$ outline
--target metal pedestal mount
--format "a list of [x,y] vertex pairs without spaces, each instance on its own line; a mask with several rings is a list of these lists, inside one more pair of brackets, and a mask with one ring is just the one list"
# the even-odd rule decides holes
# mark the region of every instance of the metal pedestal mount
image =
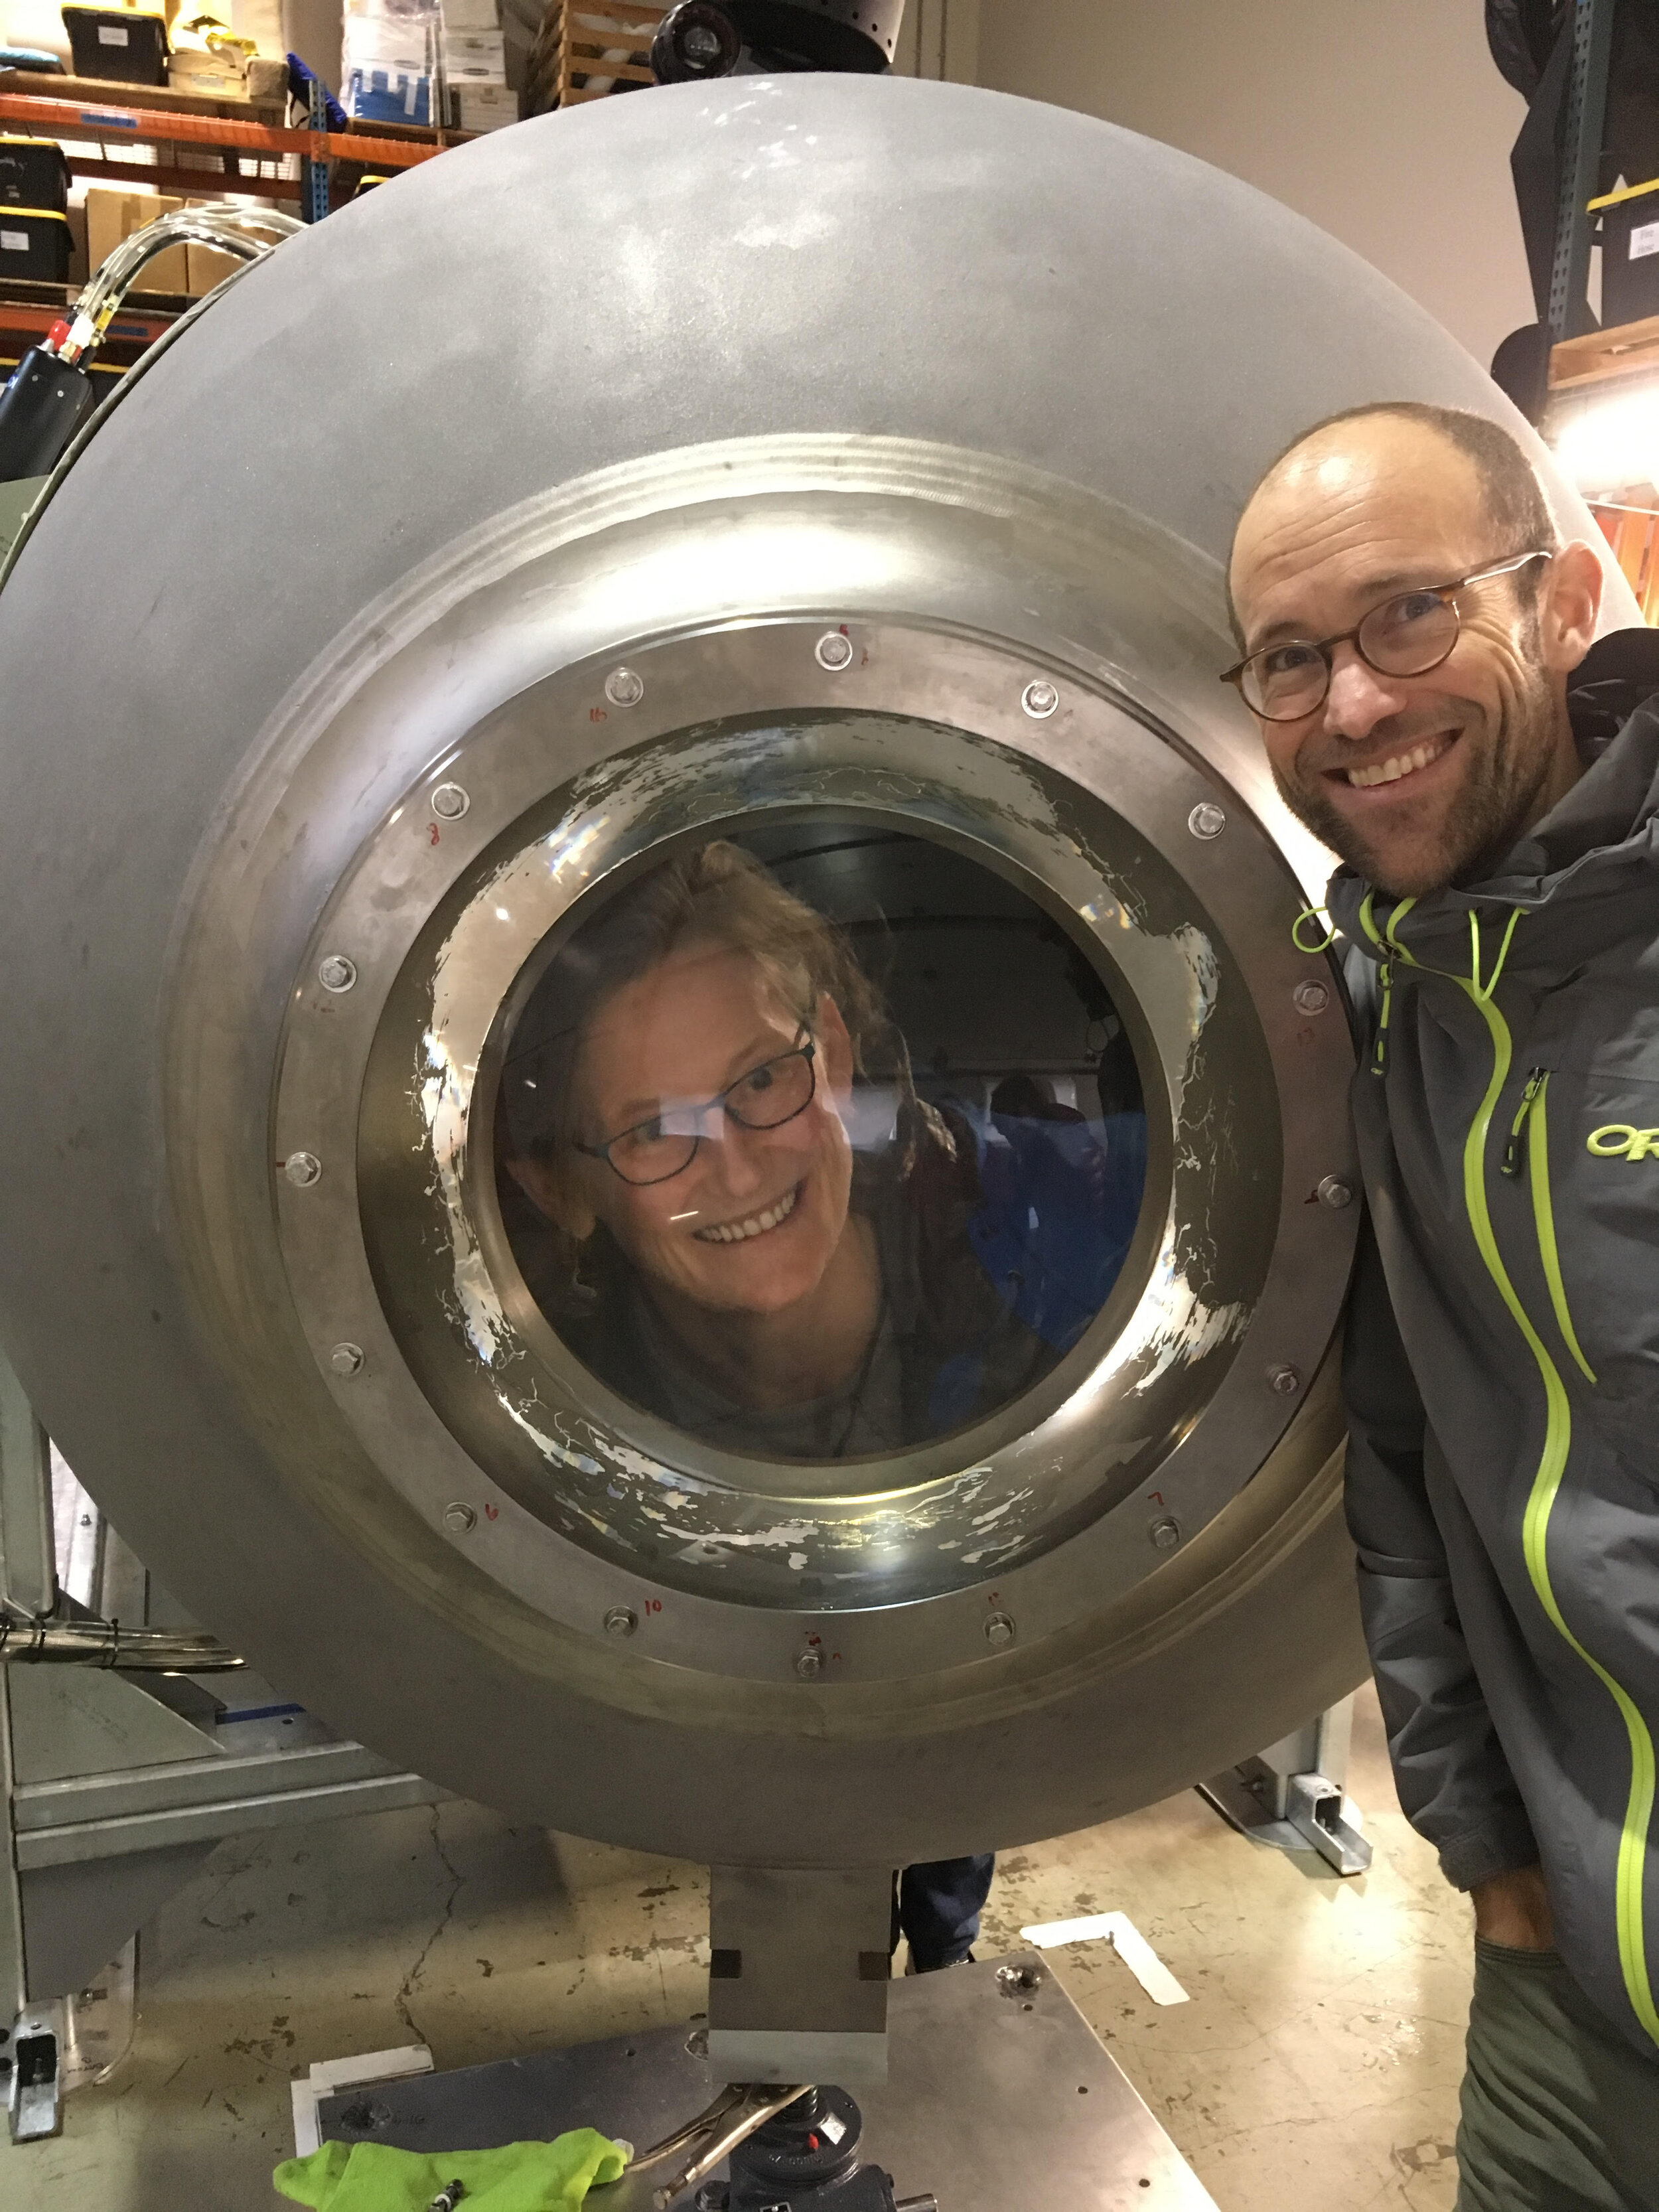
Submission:
[[710,2098],[722,2070],[709,2064],[706,2027],[673,2027],[444,2073],[422,2073],[322,2096],[315,2109],[319,2140],[375,2141],[420,2151],[481,2149],[588,2125],[640,2148],[620,2181],[591,2192],[592,2212],[1205,2212],[1213,2203],[1046,1965],[1029,1953],[894,1983],[889,2081],[851,2095],[839,2088],[731,2089]]
[[858,2105],[844,2090],[813,2087],[762,2125],[729,2154],[729,2182],[700,2190],[700,2212],[768,2212],[786,2201],[794,2212],[938,2212],[934,2197],[911,2197],[895,2203],[893,2178],[878,2166],[860,2162],[865,2123]]
[[1288,1850],[1315,1850],[1342,1876],[1363,1874],[1370,1865],[1374,1850],[1358,1826],[1358,1810],[1344,1793],[1352,1726],[1352,1700],[1351,1696],[1261,1753],[1199,1785],[1199,1793],[1233,1826],[1255,1841]]
[[[1334,1346],[1356,1231],[1340,976],[1291,936],[1328,863],[1278,802],[1255,729],[1216,677],[1232,659],[1221,562],[1255,475],[1310,420],[1376,397],[1498,407],[1479,368],[1373,271],[1235,180],[1091,119],[943,84],[806,75],[672,88],[495,134],[265,258],[134,379],[44,501],[0,593],[0,696],[52,702],[9,736],[0,861],[9,1026],[0,1071],[0,1334],[68,1460],[189,1612],[360,1741],[513,1817],[729,1869],[890,1868],[1070,1832],[1194,1784],[1346,1694],[1364,1671],[1340,1497]],[[887,1453],[787,1462],[720,1449],[603,1382],[538,1306],[502,1212],[494,1117],[514,1024],[565,939],[657,865],[715,838],[848,859],[850,898],[881,856],[982,885],[922,1012],[983,1012],[982,962],[1013,904],[1113,1015],[1061,1069],[1025,1053],[1020,1079],[1091,1080],[1121,1042],[1146,1126],[1144,1193],[1110,1295],[1029,1389]],[[617,282],[575,299],[557,259],[574,211],[605,239]],[[60,649],[70,594],[104,611],[75,655]],[[849,1920],[832,1971],[838,1984],[868,1944]],[[741,2032],[805,2033],[797,2008]],[[480,228],[480,191],[514,216]]]

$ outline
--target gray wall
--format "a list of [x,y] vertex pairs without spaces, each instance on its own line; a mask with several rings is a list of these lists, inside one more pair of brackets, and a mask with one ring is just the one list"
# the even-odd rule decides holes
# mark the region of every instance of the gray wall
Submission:
[[1508,167],[1508,153],[1525,109],[1489,59],[1478,0],[979,0],[978,80],[982,84],[1093,113],[1171,143],[1233,173],[1319,223],[1409,291],[1486,364],[1502,337],[1534,314]]

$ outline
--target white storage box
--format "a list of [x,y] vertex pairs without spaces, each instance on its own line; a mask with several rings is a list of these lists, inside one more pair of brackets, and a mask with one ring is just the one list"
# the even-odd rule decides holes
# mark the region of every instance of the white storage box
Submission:
[[505,39],[501,32],[453,33],[446,27],[442,41],[445,73],[452,85],[471,82],[504,84],[506,81]]
[[464,82],[451,88],[450,101],[454,129],[483,133],[515,123],[520,119],[520,94],[504,85]]

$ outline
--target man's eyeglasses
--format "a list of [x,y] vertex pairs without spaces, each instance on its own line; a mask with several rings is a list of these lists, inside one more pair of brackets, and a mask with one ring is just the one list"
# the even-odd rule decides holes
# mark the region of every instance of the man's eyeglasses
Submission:
[[815,1095],[815,1042],[809,1039],[792,1050],[754,1067],[713,1098],[701,1103],[665,1102],[656,1115],[595,1146],[577,1144],[574,1149],[589,1157],[605,1160],[619,1177],[633,1186],[644,1187],[670,1180],[690,1167],[714,1115],[722,1115],[744,1129],[764,1130],[779,1127],[805,1111]]
[[1270,646],[1245,657],[1219,679],[1237,686],[1247,706],[1263,720],[1292,722],[1313,713],[1324,702],[1332,679],[1334,647],[1351,641],[1365,663],[1381,675],[1410,677],[1428,673],[1449,659],[1462,630],[1456,594],[1470,586],[1513,573],[1534,562],[1553,558],[1552,550],[1541,548],[1449,584],[1401,592],[1370,610],[1354,629],[1317,641],[1289,641]]

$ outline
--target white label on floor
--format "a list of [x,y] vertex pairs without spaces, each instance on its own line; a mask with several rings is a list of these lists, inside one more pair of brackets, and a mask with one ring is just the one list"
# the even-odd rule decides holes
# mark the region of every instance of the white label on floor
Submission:
[[1659,221],[1632,228],[1629,240],[1629,259],[1650,257],[1659,252]]
[[1125,1913],[1113,1912],[1022,1928],[1021,1937],[1042,1949],[1090,1940],[1109,1941],[1152,1999],[1161,2005],[1188,2002],[1188,1994]]

